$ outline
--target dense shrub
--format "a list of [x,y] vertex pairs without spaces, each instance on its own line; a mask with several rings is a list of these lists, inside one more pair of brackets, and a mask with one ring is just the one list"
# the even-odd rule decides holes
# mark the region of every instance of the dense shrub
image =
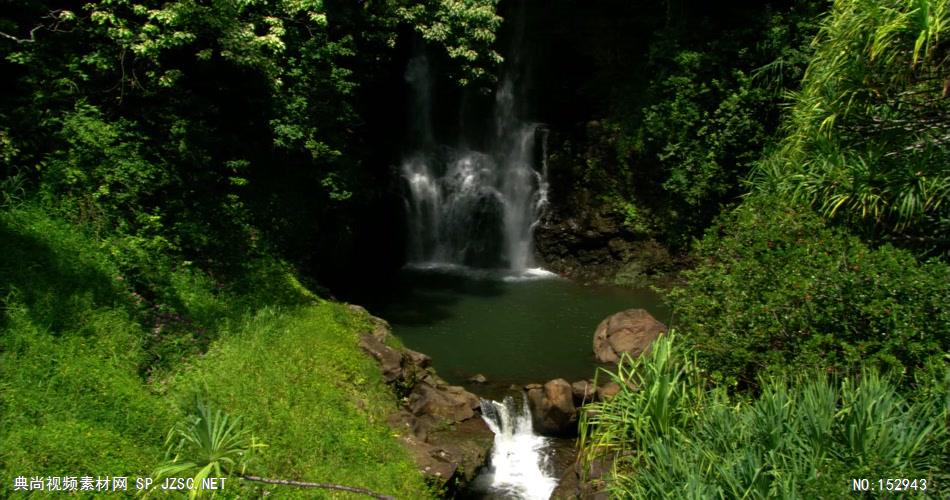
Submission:
[[651,352],[636,360],[625,359],[611,377],[622,389],[614,398],[586,407],[581,426],[583,453],[586,459],[614,460],[614,470],[607,484],[612,498],[841,498],[853,494],[851,478],[873,478],[871,486],[878,488],[877,478],[907,478],[914,481],[902,490],[913,495],[940,495],[950,463],[947,432],[949,372],[943,364],[928,381],[920,381],[929,391],[904,397],[893,381],[871,369],[862,371],[859,378],[836,378],[807,371],[791,378],[761,380],[762,394],[752,401],[730,399],[723,387],[709,391],[703,388],[704,374],[672,334],[658,341]]
[[837,219],[872,241],[890,241],[925,255],[946,255],[950,250],[947,237],[950,226],[950,141],[947,118],[950,108],[946,76],[950,67],[946,39],[950,34],[950,4],[944,0],[837,0],[821,23],[814,54],[810,60],[799,91],[792,94],[792,105],[785,119],[783,142],[757,171],[757,185],[808,203],[829,217]]
[[811,51],[809,44],[817,28],[816,18],[826,5],[821,0],[739,6],[722,6],[709,10],[688,8],[656,30],[644,47],[636,47],[637,56],[630,56],[637,70],[607,71],[603,77],[608,83],[610,102],[599,133],[586,132],[591,148],[578,164],[583,166],[577,182],[596,193],[604,203],[623,216],[627,227],[638,233],[647,233],[675,248],[687,248],[692,239],[700,235],[724,205],[735,204],[745,189],[742,183],[766,149],[778,139],[780,109],[787,91],[797,88]]
[[712,372],[713,378],[753,385],[759,370],[821,366],[833,370],[845,369],[860,360],[910,373],[930,357],[946,352],[950,346],[950,267],[939,261],[919,263],[909,253],[886,246],[874,250],[840,230],[829,228],[809,209],[761,197],[748,199],[742,206],[720,218],[697,247],[700,267],[685,274],[689,284],[670,293],[676,325],[688,334],[687,341],[696,348],[702,364]]
[[651,183],[636,183],[639,199],[653,205],[659,205],[664,221],[658,224],[670,243],[681,245],[708,225],[721,203],[733,201],[741,191],[739,181],[750,169],[769,137],[769,112],[774,112],[775,98],[768,90],[755,84],[749,75],[736,68],[732,75],[704,75],[705,68],[718,66],[715,55],[685,50],[673,56],[667,77],[653,83],[653,104],[643,108],[640,127],[619,146],[620,154],[629,156],[634,179],[643,178],[650,179]]

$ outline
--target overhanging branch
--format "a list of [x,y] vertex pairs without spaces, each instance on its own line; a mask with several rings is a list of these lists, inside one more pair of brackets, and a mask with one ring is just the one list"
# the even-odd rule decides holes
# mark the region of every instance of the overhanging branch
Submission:
[[26,43],[33,43],[37,40],[35,38],[35,33],[40,29],[46,27],[43,25],[39,25],[30,30],[30,38],[19,38],[1,31],[0,32],[0,36],[14,41],[19,44]]
[[0,37],[12,40],[19,44],[28,43],[35,43],[37,30],[46,29],[55,32],[68,32],[73,30],[68,30],[60,29],[60,25],[65,22],[75,19],[75,17],[71,12],[60,9],[48,11],[41,19],[50,19],[49,23],[36,25],[29,33],[29,38],[23,38],[0,31]]

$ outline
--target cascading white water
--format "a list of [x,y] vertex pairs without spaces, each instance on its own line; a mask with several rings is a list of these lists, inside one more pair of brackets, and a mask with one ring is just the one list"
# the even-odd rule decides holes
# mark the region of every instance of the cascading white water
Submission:
[[521,499],[534,500],[548,500],[558,481],[550,472],[551,467],[545,452],[548,444],[547,439],[533,432],[530,410],[527,403],[527,398],[523,399],[520,412],[512,396],[507,396],[503,402],[482,400],[482,411],[483,419],[495,434],[494,443],[490,463],[491,471],[487,478],[493,491]]
[[523,122],[517,117],[513,78],[506,75],[496,93],[495,108],[495,138],[487,152],[435,145],[431,123],[431,82],[426,58],[418,55],[410,63],[405,77],[413,92],[413,131],[417,136],[418,150],[404,158],[401,168],[407,187],[407,205],[409,233],[409,259],[414,263],[435,262],[483,267],[505,267],[519,274],[534,266],[533,245],[533,229],[547,200],[546,169],[536,170],[535,165],[545,163],[538,149],[538,138],[543,152],[547,135],[537,124]]

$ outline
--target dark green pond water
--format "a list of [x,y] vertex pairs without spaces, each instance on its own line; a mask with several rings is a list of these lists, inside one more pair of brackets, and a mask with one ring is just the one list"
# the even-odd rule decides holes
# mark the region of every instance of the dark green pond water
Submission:
[[462,268],[405,269],[386,292],[368,300],[367,306],[372,313],[389,321],[395,333],[407,347],[428,354],[439,374],[451,383],[461,383],[476,373],[484,374],[493,386],[541,382],[558,377],[573,381],[592,377],[596,367],[592,352],[592,335],[598,323],[608,315],[632,307],[645,308],[661,321],[668,322],[668,314],[658,295],[651,291],[604,287],[582,286],[561,278],[546,276],[512,277],[500,272],[480,271]]

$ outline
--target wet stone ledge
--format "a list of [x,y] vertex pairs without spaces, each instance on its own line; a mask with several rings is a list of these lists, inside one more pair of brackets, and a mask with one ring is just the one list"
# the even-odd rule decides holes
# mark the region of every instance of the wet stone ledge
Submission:
[[390,325],[384,320],[372,316],[360,306],[350,305],[351,310],[370,319],[373,330],[360,334],[360,347],[379,364],[384,379],[392,388],[399,400],[399,408],[388,416],[387,422],[393,429],[419,469],[431,484],[449,496],[463,488],[472,481],[488,459],[495,436],[481,416],[480,398],[459,386],[452,386],[439,377],[431,366],[431,359],[424,354],[394,345]]

